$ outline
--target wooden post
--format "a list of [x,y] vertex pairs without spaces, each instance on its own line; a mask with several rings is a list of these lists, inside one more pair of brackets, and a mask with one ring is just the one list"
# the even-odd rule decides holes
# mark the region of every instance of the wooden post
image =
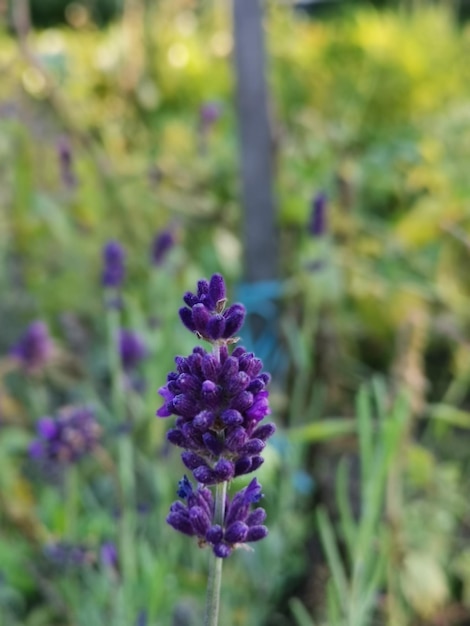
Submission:
[[233,0],[234,55],[235,59],[237,112],[238,118],[242,202],[244,210],[244,264],[245,280],[249,283],[276,279],[278,275],[278,260],[279,256],[276,205],[273,187],[273,150],[274,146],[270,127],[263,30],[261,0]]

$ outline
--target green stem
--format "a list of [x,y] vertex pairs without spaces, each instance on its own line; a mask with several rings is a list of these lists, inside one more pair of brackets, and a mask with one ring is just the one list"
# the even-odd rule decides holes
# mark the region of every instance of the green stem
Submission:
[[79,479],[77,467],[71,466],[68,469],[66,477],[66,488],[65,511],[65,530],[66,538],[70,541],[74,541],[76,538],[76,533],[78,517],[79,501]]
[[[118,449],[118,468],[120,488],[120,500],[121,508],[119,532],[119,545],[122,562],[123,578],[129,584],[135,579],[136,571],[136,559],[134,547],[135,531],[135,484],[133,451],[131,433],[124,433],[119,436]],[[119,337],[120,317],[119,310],[110,307],[107,312],[109,362],[111,377],[112,409],[113,414],[118,423],[123,426],[127,424],[126,400],[118,345]]]
[[[218,557],[211,553],[211,558],[208,581],[204,622],[204,626],[218,626],[220,595],[222,572],[222,567],[223,559]],[[223,525],[224,512],[226,495],[227,483],[223,482],[216,485],[215,500],[215,511],[214,520],[216,524]]]

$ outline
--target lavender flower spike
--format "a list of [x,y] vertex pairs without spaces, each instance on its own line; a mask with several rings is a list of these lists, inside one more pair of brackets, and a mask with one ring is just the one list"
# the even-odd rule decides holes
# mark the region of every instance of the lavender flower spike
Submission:
[[90,453],[97,447],[101,434],[101,428],[98,424],[93,413],[90,409],[82,407],[66,407],[55,417],[45,417],[39,420],[37,426],[37,437],[31,444],[29,450],[31,458],[50,466],[56,465],[63,466],[77,462],[84,456]]
[[175,244],[175,238],[172,230],[166,229],[157,234],[152,242],[151,253],[152,264],[156,266],[161,266],[164,262],[168,254]]
[[212,519],[214,514],[215,504],[211,491],[203,486],[195,489],[185,475],[179,484],[178,494],[185,502],[177,501],[171,506],[167,521],[174,529],[184,534],[197,537],[200,546],[209,545],[217,557],[226,558],[236,549],[247,543],[257,541],[267,536],[269,530],[263,525],[266,515],[264,509],[260,507],[252,508],[262,497],[261,488],[255,477],[250,484],[235,495],[231,500],[227,498],[225,517],[222,524],[213,524]]
[[110,241],[103,247],[103,260],[102,283],[104,287],[120,287],[124,279],[125,273],[125,251],[119,242],[115,241]]
[[308,227],[309,232],[312,237],[321,237],[326,233],[327,227],[327,196],[323,193],[319,193],[313,198],[310,220]]
[[10,351],[10,355],[19,362],[20,366],[28,373],[34,373],[44,368],[50,361],[54,354],[54,345],[46,324],[41,321],[34,321],[29,325],[24,333],[15,346]]
[[124,329],[120,329],[118,341],[119,341],[119,352],[120,352],[123,369],[127,372],[136,368],[139,363],[147,356],[147,349],[144,341],[138,334],[131,330]]
[[[217,558],[226,558],[238,547],[265,537],[268,532],[263,523],[266,513],[259,507],[251,511],[251,506],[261,498],[261,487],[256,479],[231,498],[225,496],[226,487],[232,478],[255,471],[263,462],[262,453],[267,441],[275,431],[274,423],[261,423],[270,412],[267,387],[271,376],[264,371],[261,360],[241,346],[231,349],[238,339],[232,335],[240,330],[245,316],[244,305],[236,304],[226,309],[226,291],[224,279],[220,274],[214,274],[210,280],[199,280],[196,293],[187,292],[184,297],[185,307],[179,311],[186,328],[213,344],[213,352],[208,352],[198,345],[188,357],[179,356],[175,358],[176,369],[168,374],[167,382],[159,391],[164,403],[156,413],[160,417],[176,416],[174,425],[167,433],[168,441],[182,449],[182,461],[198,483],[196,490],[186,476],[179,484],[178,495],[186,502],[176,501],[171,507],[167,522],[179,532],[197,538],[200,546],[210,545]],[[211,491],[210,486],[215,486],[215,497]]]

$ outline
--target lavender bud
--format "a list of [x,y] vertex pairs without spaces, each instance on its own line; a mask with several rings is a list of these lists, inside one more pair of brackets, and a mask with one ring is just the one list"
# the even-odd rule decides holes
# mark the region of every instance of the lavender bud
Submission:
[[212,411],[208,410],[203,410],[195,416],[193,421],[193,425],[197,430],[205,431],[213,425],[215,419],[215,415]]
[[189,511],[189,517],[193,528],[196,534],[201,537],[205,536],[210,527],[211,521],[206,512],[202,507],[197,506],[193,506]]
[[211,278],[209,284],[209,288],[208,292],[212,302],[212,308],[216,309],[218,303],[226,299],[226,292],[225,283],[222,275],[218,274],[214,274]]
[[183,452],[181,457],[184,464],[188,469],[193,470],[201,466],[206,466],[205,460],[200,456],[191,451]]
[[235,304],[230,307],[224,312],[225,322],[226,320],[225,327],[223,338],[228,338],[233,336],[240,331],[243,325],[246,315],[246,308],[239,304]]
[[246,519],[246,523],[249,527],[261,525],[264,521],[266,517],[266,511],[262,508],[257,508],[250,513]]
[[213,470],[206,466],[202,465],[193,470],[193,474],[195,479],[199,482],[206,485],[211,485],[217,483],[217,476]]
[[179,315],[181,320],[188,330],[192,332],[196,332],[196,327],[194,322],[192,313],[191,309],[185,307],[179,308]]
[[221,542],[223,538],[223,530],[221,526],[219,525],[214,525],[207,531],[206,536],[206,540],[210,543],[215,545]]
[[208,337],[215,341],[222,337],[225,329],[225,320],[223,316],[219,314],[211,316],[207,323],[205,333]]
[[174,512],[170,512],[166,519],[167,523],[171,526],[176,530],[185,534],[189,536],[193,536],[195,534],[190,520],[188,515],[184,515],[180,513]]
[[221,415],[221,419],[225,425],[229,426],[233,426],[243,424],[244,420],[243,417],[239,411],[233,409],[229,409],[224,411]]
[[224,441],[212,433],[210,432],[205,432],[202,437],[205,445],[211,454],[217,457],[221,454],[224,448]]
[[248,534],[248,526],[244,522],[240,521],[236,521],[228,527],[224,534],[224,538],[227,543],[232,544],[240,543],[245,541]]
[[213,551],[215,555],[216,556],[220,558],[226,558],[231,555],[232,550],[230,547],[223,543],[219,543],[214,546]]
[[234,465],[231,461],[222,458],[215,464],[214,469],[218,482],[224,482],[232,479],[234,475]]
[[266,526],[261,525],[257,525],[249,528],[245,541],[248,542],[253,542],[258,541],[264,538],[268,535],[268,530]]

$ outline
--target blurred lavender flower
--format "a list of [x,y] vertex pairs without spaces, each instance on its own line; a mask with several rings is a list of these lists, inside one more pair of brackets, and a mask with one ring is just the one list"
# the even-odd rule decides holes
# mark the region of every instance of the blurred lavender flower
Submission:
[[180,500],[172,505],[167,521],[177,530],[191,536],[198,536],[201,545],[211,544],[216,557],[223,558],[229,556],[234,548],[248,541],[255,541],[267,535],[267,529],[262,525],[264,510],[258,509],[249,517],[250,504],[261,499],[261,488],[255,479],[248,486],[225,503],[222,519],[218,519],[212,493],[206,486],[229,482],[234,477],[255,471],[264,462],[261,454],[267,440],[275,431],[274,423],[259,424],[270,412],[267,387],[270,375],[262,371],[262,361],[240,346],[229,353],[229,345],[238,340],[233,335],[241,329],[245,315],[245,308],[238,303],[225,310],[226,292],[223,276],[215,273],[210,280],[199,280],[197,293],[186,292],[184,299],[187,306],[180,310],[181,319],[187,328],[212,343],[214,352],[210,353],[197,346],[188,357],[176,356],[176,371],[168,373],[167,384],[158,390],[165,402],[157,412],[158,417],[177,416],[174,427],[166,435],[169,442],[184,449],[182,456],[183,463],[191,471],[199,486],[195,491],[186,476],[179,484],[178,496],[188,501],[185,506]]
[[173,232],[169,229],[166,229],[157,234],[152,242],[151,255],[152,263],[156,266],[162,265],[166,257],[175,244],[175,240]]
[[98,445],[101,434],[101,428],[97,422],[94,414],[90,409],[83,407],[65,407],[55,418],[45,417],[39,420],[37,426],[37,437],[30,445],[29,452],[32,459],[47,465],[65,465],[74,463],[93,451]]
[[44,547],[43,554],[47,561],[52,565],[60,569],[67,569],[73,567],[79,567],[94,562],[95,558],[94,554],[89,549],[82,545],[73,544],[64,541],[49,544]]
[[199,120],[200,128],[203,133],[207,133],[214,125],[218,121],[221,116],[221,108],[220,104],[214,101],[207,101],[201,105],[199,112]]
[[118,571],[118,554],[116,546],[113,542],[107,542],[103,543],[100,548],[100,560],[101,564],[105,567],[113,570]]
[[73,166],[73,158],[72,147],[70,141],[67,137],[63,136],[58,139],[56,146],[60,171],[61,179],[65,187],[71,189],[75,188],[77,186],[78,182]]
[[139,611],[135,625],[136,626],[147,626],[148,622],[147,617],[147,611],[143,609],[144,610]]
[[326,216],[328,201],[326,195],[323,193],[319,193],[314,198],[312,202],[312,209],[308,226],[308,231],[312,237],[319,237],[325,234],[327,230],[327,214]]
[[266,515],[265,511],[261,506],[251,510],[251,505],[256,503],[262,498],[261,487],[256,478],[251,481],[249,485],[237,493],[231,500],[227,497],[223,525],[213,524],[214,508],[214,500],[210,490],[201,486],[194,490],[190,481],[185,475],[179,484],[178,495],[187,502],[176,501],[171,506],[167,521],[173,528],[184,534],[197,537],[201,545],[210,544],[216,557],[223,558],[229,557],[233,550],[243,544],[260,540],[267,536],[269,530],[263,525]]
[[124,329],[120,329],[119,334],[119,352],[120,352],[123,369],[128,372],[136,367],[147,355],[147,349],[144,340],[135,331]]
[[121,244],[116,241],[110,241],[103,247],[103,260],[102,283],[104,287],[120,287],[124,279],[125,273],[125,252]]
[[10,349],[10,355],[19,362],[20,366],[28,373],[34,373],[44,368],[51,360],[54,354],[54,343],[49,333],[47,325],[41,321],[34,321],[28,327],[17,343]]

